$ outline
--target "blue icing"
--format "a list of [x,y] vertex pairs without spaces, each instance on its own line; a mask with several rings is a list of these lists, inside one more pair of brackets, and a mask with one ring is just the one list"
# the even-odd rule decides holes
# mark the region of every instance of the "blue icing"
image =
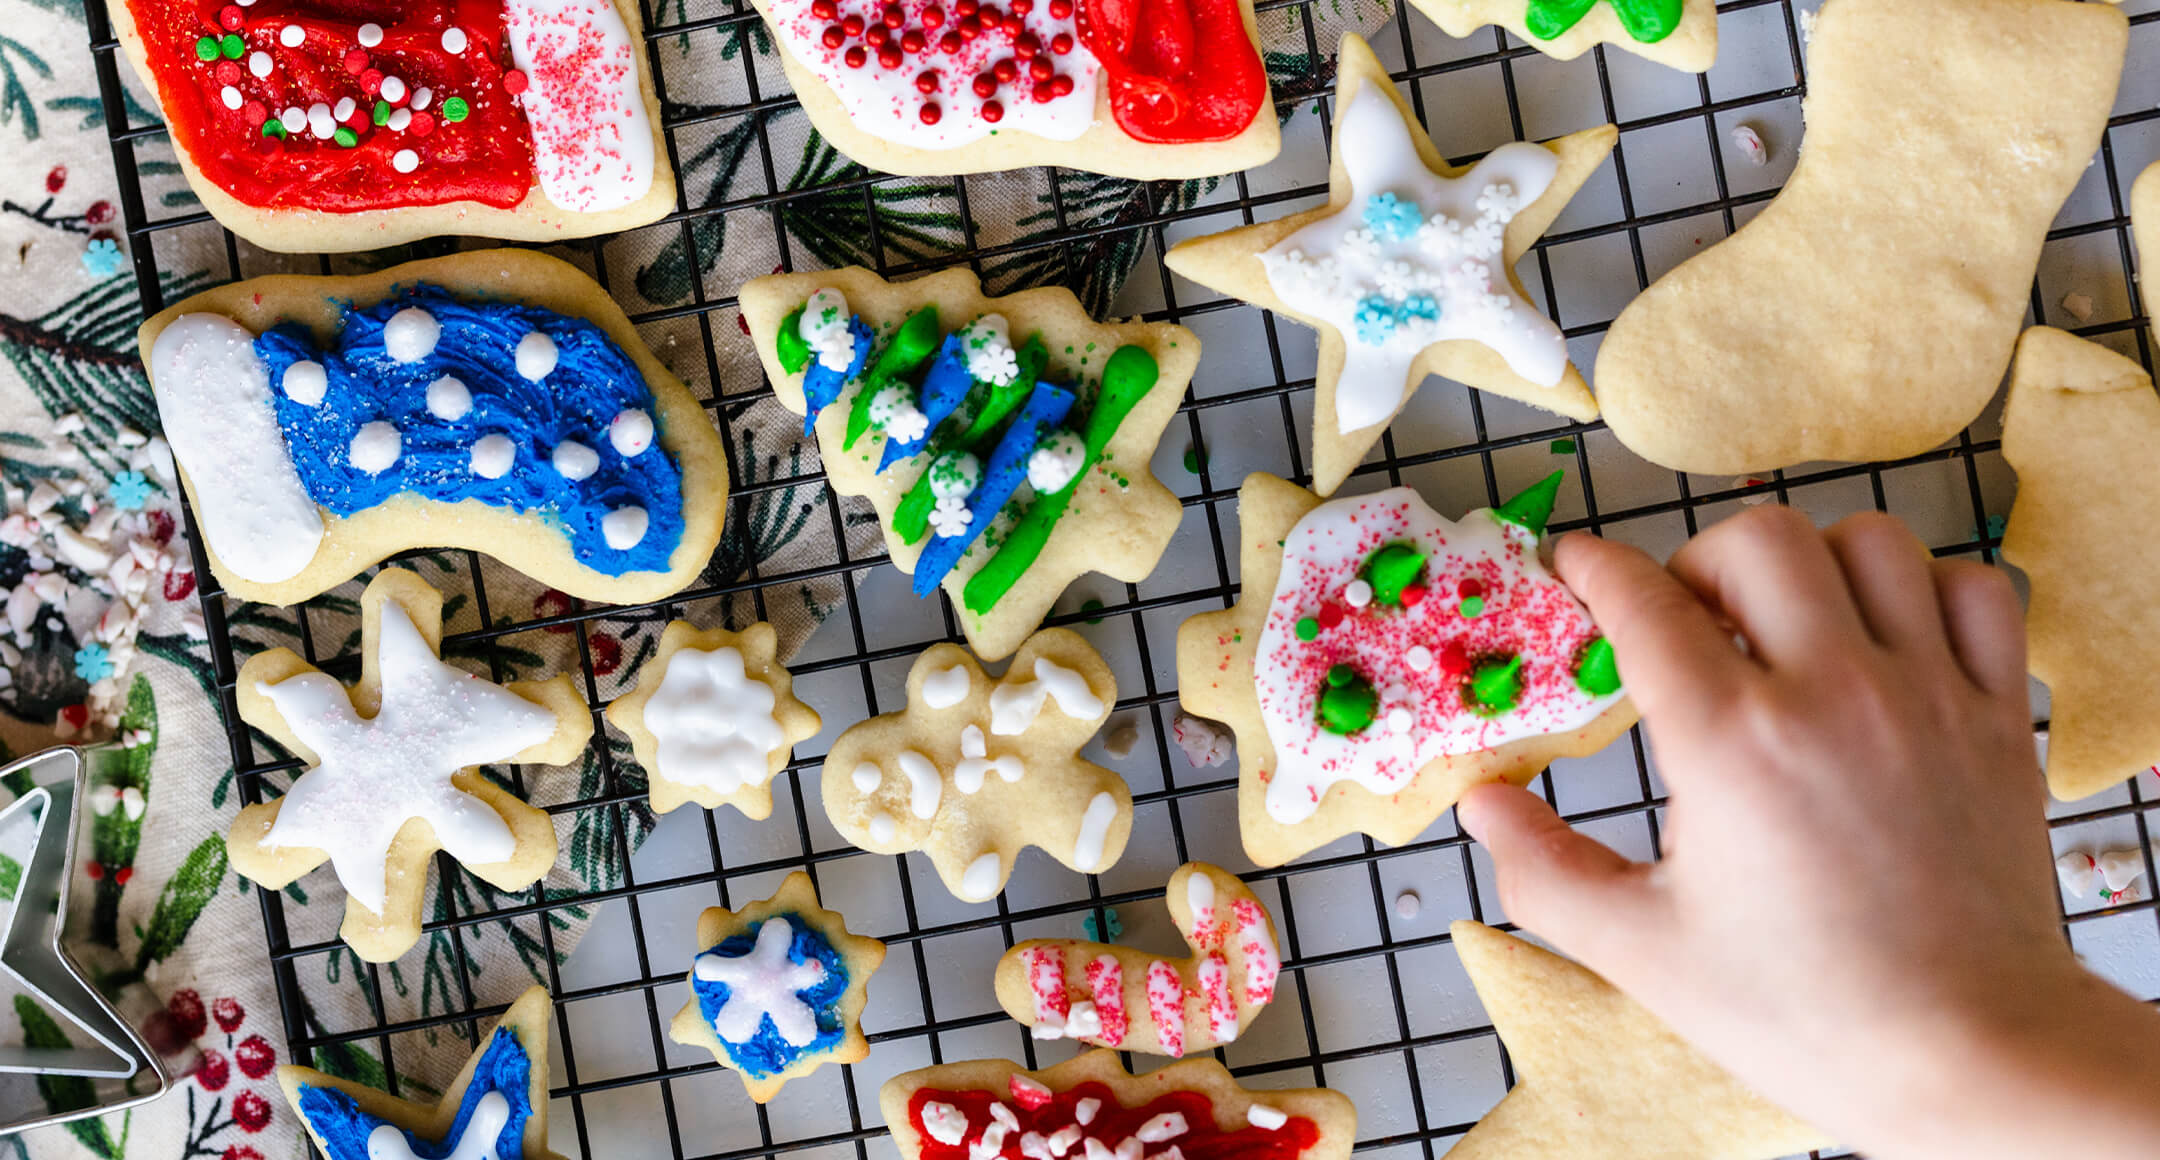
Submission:
[[986,530],[993,518],[1027,477],[1029,459],[1046,431],[1062,422],[1077,400],[1073,392],[1039,381],[997,444],[967,505],[973,516],[967,530],[960,536],[933,538],[916,561],[912,587],[917,597],[928,597],[959,560],[966,548]]
[[[327,386],[320,406],[307,406],[273,390],[277,417],[302,482],[312,500],[340,515],[352,515],[406,491],[446,503],[470,499],[521,512],[540,512],[561,527],[578,562],[606,575],[666,570],[684,528],[681,470],[659,444],[659,413],[652,393],[633,361],[600,328],[584,320],[514,303],[461,303],[434,286],[420,286],[363,310],[345,309],[336,348],[324,351],[305,328],[285,323],[261,335],[255,344],[275,386],[294,362],[312,358],[326,371]],[[417,363],[397,363],[384,350],[384,321],[408,305],[425,309],[442,326],[438,345]],[[401,455],[390,469],[372,475],[348,463],[352,437],[365,423],[391,421],[401,433]],[[614,416],[632,408],[644,411],[656,424],[653,446],[632,458],[615,451],[608,434]],[[558,365],[537,384],[516,373],[514,352],[521,338],[534,329],[545,333],[557,346]],[[488,434],[504,434],[514,446],[514,463],[499,479],[482,479],[471,470],[472,444]],[[427,384],[447,374],[461,380],[471,393],[471,409],[455,421],[439,418],[426,407]],[[608,546],[601,523],[611,510],[641,506],[649,519],[643,538],[626,550]],[[595,451],[599,469],[583,481],[571,481],[553,469],[553,447],[570,439]]]
[[803,387],[805,402],[804,435],[813,435],[815,422],[822,409],[836,401],[847,383],[859,375],[867,363],[874,336],[868,325],[858,316],[850,318],[849,332],[853,340],[853,358],[845,373],[830,370],[813,354],[804,376]]
[[877,471],[882,472],[892,464],[917,453],[927,445],[941,423],[958,409],[973,388],[974,381],[967,368],[961,340],[957,332],[946,335],[918,393],[917,404],[928,420],[923,436],[914,440],[903,441],[887,437]]
[[[532,1063],[515,1033],[498,1028],[474,1069],[448,1136],[441,1142],[422,1140],[407,1130],[406,1137],[416,1156],[431,1160],[449,1156],[462,1136],[479,1100],[489,1092],[501,1092],[510,1105],[511,1115],[496,1140],[494,1155],[507,1159],[524,1157],[523,1135],[533,1110],[531,1098]],[[300,1088],[298,1110],[321,1141],[329,1160],[369,1160],[368,1137],[386,1121],[365,1113],[349,1095],[337,1089],[304,1084]]]
[[[825,969],[821,982],[795,992],[816,1014],[818,1033],[810,1043],[799,1048],[786,1043],[769,1015],[763,1018],[754,1037],[740,1044],[719,1040],[732,1061],[743,1073],[760,1080],[785,1070],[802,1057],[831,1051],[847,1034],[838,1005],[850,981],[845,962],[823,935],[795,914],[781,914],[765,921],[786,921],[795,934],[788,953],[791,962],[819,961]],[[692,972],[692,989],[708,1027],[717,1019],[732,990],[725,982],[700,979]],[[761,922],[726,938],[706,952],[726,958],[742,958],[752,953]]]

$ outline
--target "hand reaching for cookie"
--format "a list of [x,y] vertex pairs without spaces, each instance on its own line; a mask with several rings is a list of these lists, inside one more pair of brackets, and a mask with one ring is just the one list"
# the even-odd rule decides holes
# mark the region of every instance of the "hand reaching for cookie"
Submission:
[[1640,865],[1571,830],[1534,794],[1503,784],[1473,789],[1457,807],[1464,828],[1491,848],[1507,915],[1608,978],[1753,1087],[1833,1135],[1878,1157],[2152,1157],[2160,1150],[2160,1014],[2087,973],[2060,935],[2029,718],[2022,617],[2007,576],[1974,560],[1935,560],[1898,520],[1871,512],[1820,531],[1791,509],[1763,506],[1716,525],[1681,548],[1664,569],[1637,549],[1576,534],[1559,543],[1556,566],[1607,631],[1672,795],[1663,862]]

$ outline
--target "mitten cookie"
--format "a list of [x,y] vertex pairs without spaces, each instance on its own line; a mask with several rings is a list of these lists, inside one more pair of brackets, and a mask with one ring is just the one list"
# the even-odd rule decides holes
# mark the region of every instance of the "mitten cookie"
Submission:
[[851,268],[755,278],[740,291],[743,314],[780,401],[816,432],[830,484],[842,495],[868,496],[877,512],[894,564],[912,574],[917,597],[945,588],[970,645],[987,660],[1003,659],[1035,629],[1070,581],[1092,570],[1135,583],[1150,573],[1182,519],[1182,505],[1149,471],[1149,461],[1199,359],[1199,340],[1182,326],[1157,323],[1096,323],[1066,289],[1045,288],[986,298],[974,273],[961,267],[900,284]]
[[1175,1057],[1231,1044],[1273,999],[1281,965],[1272,918],[1239,878],[1214,866],[1191,862],[1172,873],[1165,897],[1175,925],[1193,952],[1179,961],[1115,945],[1072,939],[1033,939],[1012,948],[999,961],[994,983],[1002,1007],[1040,1040],[1075,1039],[1099,1046]]
[[1214,1059],[1188,1059],[1136,1078],[1125,1071],[1113,1051],[1093,1051],[1036,1073],[1006,1060],[981,1060],[936,1066],[896,1076],[880,1089],[880,1107],[901,1154],[909,1160],[960,1160],[1007,1155],[1036,1139],[1045,1154],[1055,1154],[1061,1141],[1068,1156],[1117,1158],[1190,1156],[1244,1160],[1348,1160],[1356,1134],[1356,1111],[1347,1096],[1321,1089],[1246,1090]]
[[527,251],[493,249],[416,262],[357,277],[268,276],[204,291],[146,321],[138,335],[164,426],[215,574],[240,599],[287,604],[309,599],[398,552],[418,547],[471,547],[575,597],[626,603],[660,599],[690,584],[712,556],[725,514],[728,472],[718,433],[691,393],[650,354],[618,307],[592,281],[565,262]]
[[533,986],[514,1003],[434,1105],[416,1103],[305,1067],[290,1065],[278,1067],[278,1082],[312,1139],[329,1160],[562,1160],[547,1148],[549,994]]
[[591,715],[570,677],[498,686],[440,660],[442,596],[410,570],[387,569],[361,594],[362,677],[349,691],[284,647],[250,657],[237,676],[235,695],[241,718],[299,757],[308,766],[281,798],[242,809],[227,837],[233,869],[262,886],[278,890],[328,861],[348,894],[340,935],[362,960],[392,961],[417,941],[428,865],[434,851],[447,851],[475,875],[504,891],[527,887],[548,873],[558,849],[549,817],[481,775],[477,766],[508,762],[562,765],[576,758],[592,735]]
[[1166,265],[1187,278],[1314,327],[1320,336],[1314,415],[1313,468],[1317,492],[1331,494],[1377,441],[1427,375],[1437,374],[1583,421],[1597,417],[1597,404],[1569,357],[1560,328],[1531,305],[1513,268],[1613,148],[1618,132],[1611,124],[1539,145],[1507,143],[1467,169],[1448,166],[1364,39],[1346,33],[1340,47],[1330,198],[1327,206],[1179,244],[1165,256]]
[[762,820],[772,813],[770,780],[787,765],[793,746],[819,732],[820,715],[792,695],[792,676],[776,659],[777,635],[772,625],[758,621],[739,634],[722,628],[700,631],[686,621],[673,621],[665,628],[655,653],[637,673],[635,688],[608,705],[607,719],[631,738],[635,756],[648,775],[652,810],[665,814],[688,800],[710,810],[731,804],[753,820]]
[[1117,773],[1081,759],[1077,753],[1108,716],[1116,699],[1115,681],[1101,657],[1078,633],[1050,628],[1027,639],[1002,678],[990,679],[968,652],[953,644],[936,644],[919,656],[909,672],[907,708],[859,723],[838,737],[824,762],[822,796],[828,816],[843,839],[879,855],[925,850],[947,888],[963,901],[984,902],[1000,893],[1023,846],[1036,845],[1073,870],[1098,874],[1118,861],[1129,837],[1132,815],[1131,793]]
[[2124,14],[2110,5],[2047,0],[1827,0],[1820,10],[1807,60],[1806,133],[1797,167],[1778,197],[1742,229],[1660,277],[1620,313],[1601,343],[1595,374],[1600,405],[1615,436],[1641,457],[1676,470],[1731,476],[1817,460],[1892,460],[1927,451],[1973,420],[1995,392],[2013,350],[2048,228],[2100,145],[2123,66],[2128,31]]
[[1227,722],[1238,733],[1240,829],[1247,855],[1262,866],[1278,865],[1347,833],[1363,832],[1396,846],[1414,838],[1471,785],[1486,781],[1527,782],[1557,757],[1589,755],[1626,731],[1637,717],[1622,693],[1612,651],[1580,603],[1540,560],[1539,543],[1562,477],[1558,472],[1502,505],[1447,521],[1407,487],[1327,502],[1272,475],[1249,475],[1239,496],[1243,593],[1235,608],[1188,619],[1178,634],[1180,701],[1189,712]]
[[739,1073],[752,1100],[762,1104],[773,1098],[789,1079],[806,1075],[826,1063],[854,1063],[866,1057],[870,1049],[859,1025],[869,979],[887,952],[881,941],[849,934],[841,915],[821,908],[809,875],[799,871],[790,874],[774,897],[733,912],[717,907],[704,910],[698,922],[698,953],[687,979],[693,998],[673,1018],[670,1035],[676,1042],[710,1051],[717,1062]]
[[1715,63],[1717,47],[1716,0],[1412,0],[1413,5],[1453,37],[1464,38],[1486,25],[1498,25],[1545,54],[1569,61],[1598,45],[1607,43],[1656,63],[1691,72],[1705,72]]

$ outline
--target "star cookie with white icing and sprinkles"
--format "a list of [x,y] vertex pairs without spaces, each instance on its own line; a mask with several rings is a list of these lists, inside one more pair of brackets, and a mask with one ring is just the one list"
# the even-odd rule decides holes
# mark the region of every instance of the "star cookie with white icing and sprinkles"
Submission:
[[1695,74],[1706,71],[1715,63],[1717,50],[1717,13],[1715,0],[1412,0],[1414,6],[1454,38],[1463,39],[1486,25],[1498,25],[1550,57],[1569,61],[1600,44],[1609,44],[1653,62]]
[[1136,1160],[1185,1156],[1269,1160],[1348,1160],[1356,1135],[1356,1110],[1346,1095],[1322,1089],[1247,1090],[1212,1058],[1187,1059],[1138,1077],[1126,1072],[1114,1051],[1096,1050],[1034,1073],[1006,1060],[978,1060],[934,1066],[896,1076],[882,1086],[878,1103],[901,1155],[909,1160],[972,1160],[1008,1156]]
[[987,902],[1001,891],[1022,848],[1034,844],[1074,871],[1098,874],[1113,865],[1124,851],[1132,823],[1131,793],[1119,774],[1080,758],[1079,751],[1107,720],[1117,697],[1115,680],[1099,653],[1084,638],[1067,629],[1047,629],[1026,640],[1001,678],[989,678],[967,650],[944,642],[921,653],[910,670],[906,708],[861,722],[839,736],[825,759],[821,794],[828,817],[845,840],[875,854],[926,851],[945,886],[964,902]]
[[668,624],[653,656],[639,671],[635,688],[609,704],[606,719],[630,737],[635,755],[648,774],[652,810],[664,814],[689,801],[710,810],[731,804],[755,821],[769,817],[772,807],[770,780],[784,769],[794,746],[817,733],[822,724],[818,714],[792,695],[792,675],[776,660],[777,633],[770,624],[758,621],[739,633],[720,628],[701,631],[685,620]]
[[592,736],[591,713],[569,677],[497,685],[440,660],[442,596],[411,571],[388,568],[361,594],[362,677],[350,691],[285,648],[251,657],[238,675],[236,697],[241,718],[302,759],[307,766],[280,798],[243,809],[227,835],[234,869],[263,887],[280,889],[328,861],[348,894],[340,936],[366,962],[392,961],[417,941],[427,869],[435,850],[447,851],[469,871],[501,890],[521,890],[542,878],[556,861],[556,835],[548,816],[479,773],[478,766],[501,763],[564,764],[576,759]]
[[1340,47],[1330,201],[1323,207],[1181,243],[1167,253],[1164,264],[1180,275],[1315,328],[1320,337],[1313,457],[1316,491],[1329,495],[1346,479],[1428,375],[1443,376],[1584,422],[1597,417],[1597,405],[1579,371],[1570,365],[1562,331],[1531,303],[1513,268],[1609,154],[1618,138],[1610,124],[1541,144],[1505,143],[1471,167],[1448,166],[1364,40],[1345,34]]
[[1447,1153],[1451,1160],[1600,1160],[1612,1157],[1719,1157],[1728,1160],[1766,1160],[1827,1147],[1831,1140],[1749,1090],[1599,976],[1542,948],[1473,921],[1456,921],[1450,927],[1454,946],[1503,1044],[1519,1069],[1516,1086]]
[[676,1042],[710,1051],[719,1063],[739,1073],[752,1100],[767,1103],[788,1080],[806,1075],[825,1063],[854,1063],[866,1057],[870,1048],[859,1027],[868,981],[887,953],[881,941],[849,934],[840,914],[821,908],[810,876],[799,871],[790,874],[773,898],[733,911],[717,907],[704,910],[698,923],[697,953],[687,979],[693,996],[672,1020],[670,1035]]
[[547,1148],[549,994],[533,986],[512,1005],[433,1105],[410,1101],[302,1066],[279,1067],[277,1080],[311,1138],[329,1160],[562,1160]]
[[1538,547],[1563,477],[1557,472],[1500,506],[1447,521],[1407,487],[1329,501],[1268,474],[1249,475],[1239,496],[1243,592],[1236,607],[1187,619],[1178,635],[1179,695],[1185,710],[1227,723],[1238,734],[1240,831],[1247,855],[1262,866],[1278,865],[1348,833],[1365,832],[1393,846],[1411,841],[1474,783],[1501,780],[1524,784],[1558,757],[1588,755],[1622,734],[1635,722],[1610,646],[1572,593],[1542,563]]

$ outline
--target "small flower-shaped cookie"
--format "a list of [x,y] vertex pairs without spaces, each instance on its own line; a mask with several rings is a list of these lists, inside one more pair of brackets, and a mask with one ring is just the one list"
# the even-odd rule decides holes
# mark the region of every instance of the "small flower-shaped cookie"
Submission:
[[758,621],[739,634],[722,628],[700,631],[686,621],[674,621],[664,630],[656,653],[638,674],[636,689],[616,699],[607,709],[607,720],[630,737],[636,757],[648,774],[652,809],[664,814],[689,801],[711,810],[730,804],[755,821],[769,817],[772,807],[770,780],[787,765],[793,746],[815,734],[822,725],[818,714],[793,696],[791,675],[776,659],[777,635],[772,625]]

